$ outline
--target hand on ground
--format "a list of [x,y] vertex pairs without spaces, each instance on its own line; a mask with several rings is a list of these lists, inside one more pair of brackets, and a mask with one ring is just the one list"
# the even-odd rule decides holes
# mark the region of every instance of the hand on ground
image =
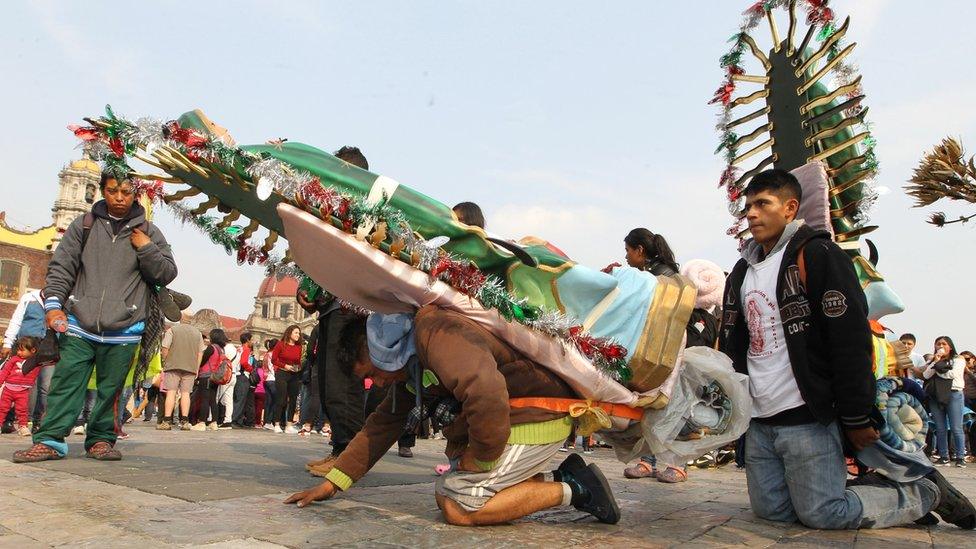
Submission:
[[332,482],[327,480],[320,485],[291,495],[283,502],[286,504],[297,503],[297,507],[304,507],[313,502],[327,500],[333,497],[337,493],[337,488]]

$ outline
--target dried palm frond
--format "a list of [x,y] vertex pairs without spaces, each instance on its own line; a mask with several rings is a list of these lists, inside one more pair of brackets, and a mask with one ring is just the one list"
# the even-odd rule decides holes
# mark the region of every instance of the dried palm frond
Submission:
[[930,205],[941,199],[960,200],[976,204],[976,165],[972,156],[966,162],[961,144],[953,138],[946,138],[922,159],[905,189],[907,193],[915,198],[917,208]]

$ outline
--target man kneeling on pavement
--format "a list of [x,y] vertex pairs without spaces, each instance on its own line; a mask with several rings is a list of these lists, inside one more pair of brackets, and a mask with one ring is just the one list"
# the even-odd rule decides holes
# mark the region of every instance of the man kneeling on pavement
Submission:
[[[364,476],[398,439],[406,425],[429,405],[438,413],[456,416],[443,428],[452,469],[437,480],[435,491],[437,502],[448,524],[476,526],[504,523],[550,507],[570,505],[612,525],[620,520],[619,510],[604,474],[593,464],[587,466],[578,454],[571,455],[555,470],[549,471],[549,463],[570,432],[571,420],[567,413],[538,408],[510,407],[509,399],[528,397],[575,399],[579,396],[553,372],[529,360],[464,315],[434,306],[425,306],[415,315],[370,315],[367,321],[351,323],[343,334],[340,356],[359,377],[371,377],[379,387],[393,387],[335,463],[322,485],[292,495],[284,501],[302,506],[330,498]],[[425,405],[418,406],[418,386]]]

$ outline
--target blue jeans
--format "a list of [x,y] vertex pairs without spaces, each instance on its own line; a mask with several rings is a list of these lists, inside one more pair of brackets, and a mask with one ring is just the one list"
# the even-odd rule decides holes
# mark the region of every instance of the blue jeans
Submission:
[[35,385],[36,393],[35,404],[33,410],[32,418],[35,425],[39,425],[47,407],[47,397],[50,387],[51,380],[53,376],[54,366],[45,366],[40,369]]
[[948,445],[948,432],[951,431],[953,439],[955,458],[961,461],[965,456],[965,438],[962,425],[963,421],[963,393],[959,391],[951,391],[948,406],[944,406],[932,398],[929,403],[930,411],[936,426],[936,443],[939,456],[946,458],[950,456]]
[[840,432],[835,422],[825,426],[819,423],[790,426],[771,426],[752,421],[746,435],[746,467],[748,490],[753,513],[766,520],[790,522],[798,521],[811,528],[831,529],[881,528],[905,524],[921,517],[933,508],[938,499],[938,488],[927,479],[901,484],[876,474],[873,482],[847,487],[847,473]]

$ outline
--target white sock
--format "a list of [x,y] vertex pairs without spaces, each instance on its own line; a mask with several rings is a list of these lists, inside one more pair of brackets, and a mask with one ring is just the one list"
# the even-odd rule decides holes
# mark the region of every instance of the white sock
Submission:
[[543,482],[554,482],[554,476],[551,471],[546,471],[542,473],[541,472],[542,478]]
[[559,484],[561,484],[563,492],[563,498],[561,504],[563,506],[567,506],[571,504],[572,495],[572,491],[568,483],[563,482]]

